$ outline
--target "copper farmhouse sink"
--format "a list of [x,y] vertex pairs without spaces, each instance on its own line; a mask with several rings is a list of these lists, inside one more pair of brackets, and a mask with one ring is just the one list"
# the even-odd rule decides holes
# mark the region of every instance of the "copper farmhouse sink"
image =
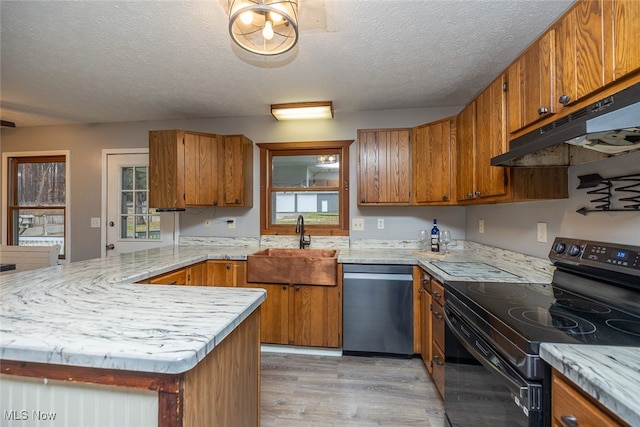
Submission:
[[333,286],[337,285],[337,250],[325,249],[292,249],[270,248],[253,253],[247,256],[247,281],[254,283],[300,284]]

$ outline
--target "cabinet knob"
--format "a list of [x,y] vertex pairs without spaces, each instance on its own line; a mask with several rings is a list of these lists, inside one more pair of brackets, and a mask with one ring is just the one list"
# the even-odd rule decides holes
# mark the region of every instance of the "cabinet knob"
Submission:
[[564,105],[568,104],[571,100],[570,96],[566,95],[561,95],[559,98],[559,103],[563,105]]
[[218,202],[216,199],[213,203],[214,206],[218,206]]
[[438,299],[441,298],[441,294],[440,293],[436,291],[432,291],[432,295],[436,298]]
[[442,314],[441,313],[437,311],[433,311],[433,315],[439,320],[442,320],[443,318]]
[[296,285],[295,288],[296,291],[299,291],[300,290],[300,286]]
[[543,115],[548,113],[548,109],[545,107],[543,106],[538,109],[538,113],[539,115]]
[[361,198],[360,202],[363,203],[367,202],[366,201],[364,197],[362,198]]
[[477,190],[475,192],[475,196],[478,197],[481,195],[481,192]]
[[443,364],[443,363],[438,355],[437,354],[433,356],[433,359],[436,364],[440,366],[444,365]]
[[226,269],[228,270],[232,268],[232,265],[230,264],[226,264]]
[[282,287],[283,290],[286,290],[287,289],[287,285],[285,284],[283,284]]
[[236,198],[235,201],[236,204],[240,204],[240,199]]
[[564,415],[566,416],[561,416],[561,421],[565,427],[578,427],[578,421],[576,417],[572,415]]
[[443,195],[442,198],[443,201],[447,201],[448,200],[448,196],[447,195]]
[[471,192],[467,193],[467,197],[468,199],[472,199],[473,198],[473,194],[474,193]]

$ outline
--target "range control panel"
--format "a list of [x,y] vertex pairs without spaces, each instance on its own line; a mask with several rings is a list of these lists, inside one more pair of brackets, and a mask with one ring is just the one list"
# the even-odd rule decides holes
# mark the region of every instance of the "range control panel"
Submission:
[[640,247],[636,246],[590,241],[568,238],[557,237],[552,245],[549,257],[553,262],[559,261],[563,263],[579,266],[582,265],[639,276],[640,278]]

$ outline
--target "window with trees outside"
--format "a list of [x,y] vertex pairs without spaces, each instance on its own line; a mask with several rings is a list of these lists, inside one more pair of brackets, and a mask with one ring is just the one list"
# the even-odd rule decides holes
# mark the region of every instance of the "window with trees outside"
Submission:
[[306,232],[318,235],[348,235],[349,229],[348,203],[349,199],[349,145],[354,141],[327,141],[322,142],[270,143],[257,144],[260,148],[261,188],[261,234],[294,235],[298,216],[303,215]]
[[66,181],[67,171],[66,156],[62,155],[57,156],[17,157],[10,157],[8,163],[8,208],[7,212],[8,220],[8,244],[24,246],[49,246],[57,244],[61,246],[59,258],[65,259],[66,237],[65,228],[67,211],[66,204]]

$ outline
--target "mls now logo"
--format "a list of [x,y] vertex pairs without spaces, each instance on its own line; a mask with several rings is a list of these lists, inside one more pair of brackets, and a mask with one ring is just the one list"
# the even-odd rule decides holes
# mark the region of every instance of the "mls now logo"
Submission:
[[56,412],[45,412],[37,410],[34,410],[30,412],[26,410],[3,410],[3,416],[4,420],[11,421],[24,421],[30,419],[40,421],[50,421],[55,420],[56,416]]

